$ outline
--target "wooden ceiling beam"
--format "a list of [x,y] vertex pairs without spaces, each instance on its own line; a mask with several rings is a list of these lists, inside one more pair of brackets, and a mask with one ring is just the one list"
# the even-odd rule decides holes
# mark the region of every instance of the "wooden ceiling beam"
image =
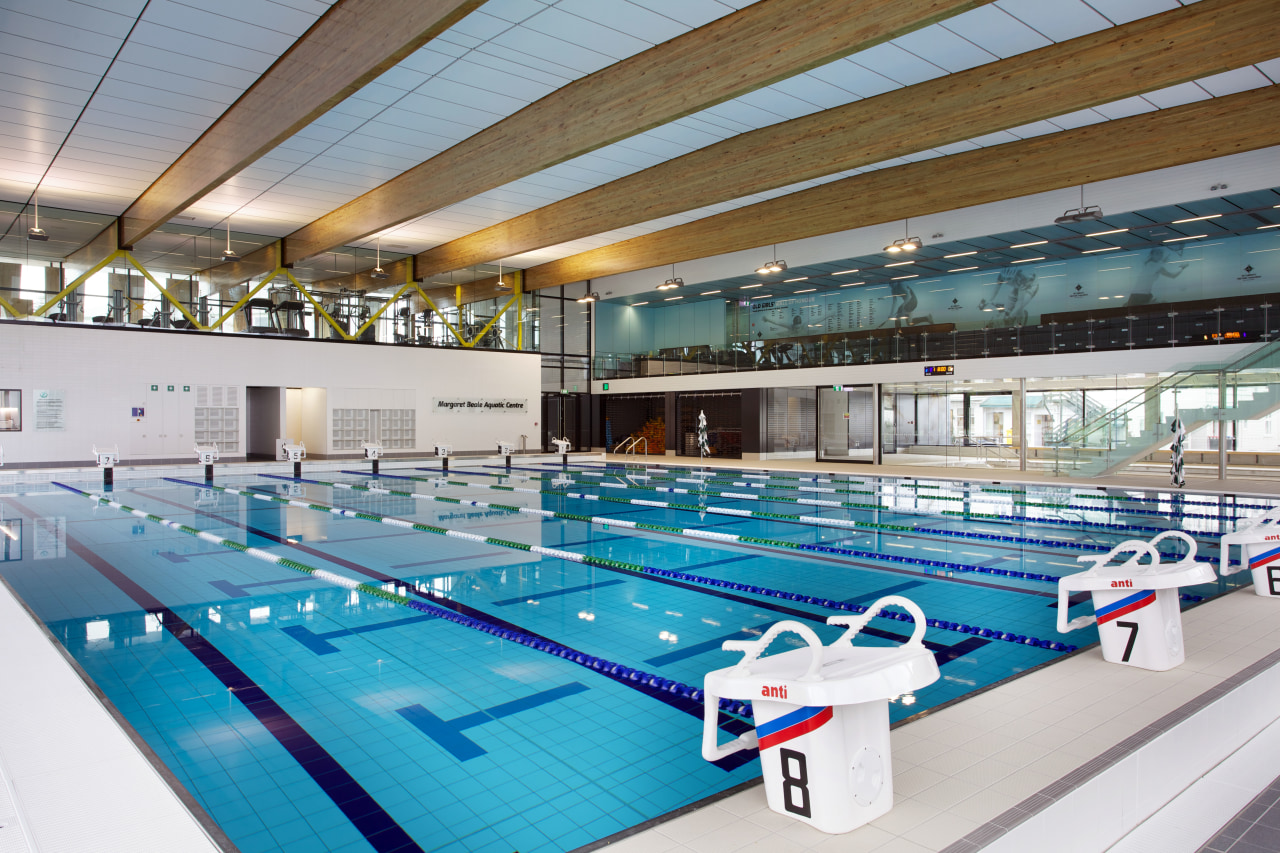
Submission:
[[1206,0],[1181,8],[871,98],[742,134],[420,253],[415,257],[419,275],[428,275],[530,251],[850,169],[857,168],[1155,90],[1271,58],[1280,42],[1280,5],[1271,0]]
[[[289,235],[285,240],[285,263],[294,263],[492,189],[628,137],[643,132],[990,2],[981,0],[761,0],[738,11],[573,82]],[[214,280],[223,278],[215,267]]]
[[485,0],[339,0],[291,47],[121,215],[120,244],[131,245],[367,84],[482,4]]
[[1274,146],[1280,138],[1280,86],[1272,86],[1053,134],[866,173],[530,268],[526,271],[525,290],[533,290],[868,226],[1029,195]]

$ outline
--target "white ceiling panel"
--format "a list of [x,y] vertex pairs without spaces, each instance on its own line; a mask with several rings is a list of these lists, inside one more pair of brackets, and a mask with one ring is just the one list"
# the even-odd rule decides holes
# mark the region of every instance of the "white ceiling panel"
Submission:
[[1102,122],[1107,120],[1105,116],[1093,109],[1086,109],[1055,116],[1050,119],[1052,123],[1064,129],[1072,129]]
[[1265,86],[1271,84],[1271,80],[1255,67],[1249,66],[1198,80],[1198,84],[1215,97],[1219,97]]
[[1156,109],[1153,103],[1141,97],[1132,97],[1098,106],[1093,109],[1109,119],[1117,119],[1152,111]]
[[[38,84],[29,88],[39,88],[45,91],[39,94],[28,91],[16,91],[10,88],[11,83],[19,83],[17,88],[28,89],[21,82],[10,79],[0,79],[0,109],[19,111],[27,114],[47,116],[73,122],[80,111],[83,100],[83,93],[61,87],[50,87],[44,84]],[[81,94],[80,103],[71,101],[77,94]]]
[[[554,6],[529,19],[525,25],[535,31],[582,46],[590,46],[592,50],[604,53],[615,61],[644,51],[656,43],[638,38],[619,29],[562,11]],[[598,20],[608,20],[606,7],[614,5],[605,1],[596,14]]]
[[[650,132],[631,137],[616,145],[629,151],[634,151],[656,158],[660,161],[675,158],[694,150],[694,146],[685,145],[665,139]],[[610,146],[606,149],[601,149],[602,153],[612,150],[615,146]]]
[[900,84],[864,67],[849,59],[843,59],[810,71],[810,74],[832,85],[848,91],[857,99],[866,98],[901,88]]
[[696,114],[711,121],[715,117],[725,119],[751,129],[767,126],[781,121],[783,117],[776,113],[753,106],[740,99],[723,102]]
[[1084,0],[1092,7],[1114,24],[1120,24],[1176,8],[1180,5],[1176,0]]
[[616,30],[626,33],[652,44],[662,43],[687,31],[688,27],[667,16],[625,0],[562,0],[555,7],[563,12],[586,19],[598,21]]
[[[74,26],[91,33],[98,33],[117,44],[126,36],[145,0],[122,0],[100,7],[70,0],[3,0],[0,4],[0,10],[10,13],[25,15],[62,25],[74,22]],[[5,14],[5,31],[12,32],[9,26],[10,17]]]
[[931,26],[895,39],[892,43],[916,56],[927,60],[951,73],[995,61],[997,56],[942,26]]
[[484,12],[512,23],[520,23],[545,8],[550,3],[540,0],[490,0],[484,7]]
[[[257,79],[257,74],[250,70],[234,66],[222,61],[212,61],[195,57],[171,50],[165,46],[148,45],[132,40],[122,50],[117,65],[126,63],[140,68],[154,80],[158,74],[164,76],[174,73],[224,86],[236,93],[229,100],[234,100]],[[130,72],[129,80],[134,78],[134,72]]]
[[684,119],[649,130],[645,135],[682,146],[687,150],[692,150],[704,147],[719,141],[726,137],[723,133],[717,134],[708,131],[705,124]]
[[741,103],[787,119],[793,119],[819,111],[820,107],[814,102],[786,93],[771,86],[744,95],[735,100]]
[[1049,38],[994,5],[985,5],[945,21],[940,25],[999,57],[1004,58],[1026,52],[1052,43]]
[[942,67],[919,57],[892,43],[878,45],[857,54],[853,59],[859,65],[870,70],[903,86],[912,85],[946,75]]
[[[520,77],[553,89],[564,85],[575,78],[565,74],[563,69],[553,73],[530,64],[521,64],[506,56],[496,48],[486,45],[468,55],[465,59],[478,65],[506,73],[516,77]],[[511,94],[520,95],[519,91]]]
[[439,76],[445,80],[478,90],[502,95],[508,104],[507,109],[517,109],[554,91],[558,84],[542,79],[531,79],[530,75],[514,73],[472,60],[481,56],[473,53],[469,58],[457,60],[440,72]]
[[[9,88],[35,92],[43,91],[40,86],[63,87],[81,92],[80,102],[87,98],[100,77],[79,70],[46,62],[24,59],[8,54],[0,52],[0,77],[12,79]],[[4,43],[0,37],[0,46]]]
[[66,50],[99,57],[109,61],[119,44],[120,38],[105,37],[90,30],[65,22],[48,19],[24,12],[6,11],[4,18],[5,41],[24,41],[33,43],[36,50],[59,52]]
[[464,107],[468,112],[464,121],[467,125],[475,127],[487,126],[527,105],[528,101],[503,93],[500,80],[493,80],[494,88],[479,87],[446,79],[441,75],[426,82],[413,93],[403,95],[397,104],[408,108],[420,98],[432,98],[448,104]]
[[1158,108],[1165,109],[1210,98],[1209,93],[1202,87],[1193,81],[1146,94],[1144,97]]
[[810,73],[805,73],[773,84],[770,89],[785,93],[815,105],[821,109],[828,109],[844,105],[858,99],[849,90],[838,87]]
[[728,4],[712,0],[630,0],[636,5],[670,18],[690,28],[700,27],[751,3]]
[[256,79],[277,57],[268,53],[243,47],[237,44],[218,41],[197,34],[155,25],[145,20],[138,23],[129,42],[165,49],[179,55],[240,68],[250,72]]
[[575,77],[591,73],[612,64],[616,59],[606,54],[551,36],[528,29],[510,29],[492,40],[491,44],[506,51],[511,51],[532,59],[540,59],[543,65],[566,69]]
[[[305,25],[292,34],[251,20],[255,13],[269,12],[272,21],[278,16],[286,29],[289,22],[285,19],[301,21],[307,17],[291,10],[272,8],[272,4],[258,2],[250,4],[235,0],[221,0],[214,6],[203,8],[166,0],[153,0],[138,28],[165,28],[175,34],[192,35],[210,43],[209,47],[217,50],[232,49],[258,53],[271,61],[289,47],[310,24]],[[236,11],[245,14],[245,18],[234,17]]]
[[997,0],[998,7],[1052,41],[1059,42],[1111,27],[1110,22],[1082,0],[1055,0],[1048,2],[1041,0]]
[[1280,59],[1275,59],[1260,63],[1255,66],[1262,73],[1273,83],[1280,83]]

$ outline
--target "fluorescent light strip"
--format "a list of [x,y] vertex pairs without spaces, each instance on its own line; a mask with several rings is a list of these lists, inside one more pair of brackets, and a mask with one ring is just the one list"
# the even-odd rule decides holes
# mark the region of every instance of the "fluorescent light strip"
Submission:
[[1280,227],[1280,223],[1276,223],[1278,224],[1274,224],[1268,225],[1260,226],[1255,230],[1261,230]]
[[1126,229],[1116,229],[1107,231],[1091,233],[1083,236],[1090,237],[1096,237],[1113,234],[1122,233],[1127,233],[1130,229],[1124,228]]
[[900,262],[888,264],[883,265],[887,268],[892,267],[896,267],[906,265],[910,265],[916,263],[913,261],[903,261],[905,262]]
[[640,306],[649,304],[648,301],[641,301],[643,302],[632,303],[632,307]]
[[1050,241],[1047,240],[1041,240],[1020,244],[1011,245],[1009,248],[1013,249],[1046,244]]
[[796,294],[800,294],[804,293],[815,292],[817,288],[811,288],[807,289],[795,291]]
[[762,287],[762,283],[758,283],[754,284],[742,286],[741,290],[742,289],[746,289],[757,288]]
[[1163,240],[1162,243],[1168,243],[1203,238],[1208,236],[1205,233],[1200,235],[1196,235],[1173,238],[1167,240]]
[[1209,215],[1197,217],[1178,220],[1174,220],[1171,224],[1179,224],[1219,218],[1224,214],[1212,214],[1214,215]]
[[1123,249],[1117,246],[1115,247],[1109,247],[1083,251],[1082,254],[1086,254],[1106,252]]
[[945,255],[942,257],[946,259],[969,256],[978,254],[978,250],[977,250],[967,252]]
[[769,298],[772,296],[769,294],[763,294],[758,296],[750,297],[754,300],[755,299]]
[[897,280],[910,279],[920,277],[917,275],[908,275],[906,276],[893,277],[891,280]]
[[860,271],[857,269],[848,270],[835,272],[831,273],[831,275],[837,275],[854,274]]
[[975,270],[980,267],[974,266],[959,268],[947,271],[953,273],[957,272]]
[[711,291],[708,291],[701,294],[702,295],[711,295],[718,294],[722,292],[721,290],[715,290]]
[[840,286],[842,288],[857,286],[857,285],[866,284],[864,281],[854,282],[845,284]]
[[783,283],[791,283],[795,282],[804,281],[808,279],[807,275],[806,277],[800,277],[791,279],[783,280],[782,284]]
[[662,301],[669,301],[678,300],[684,298],[683,296],[674,296],[672,297],[667,297]]
[[1011,263],[1022,263],[1038,261],[1046,260],[1046,257],[1041,257],[1015,260]]

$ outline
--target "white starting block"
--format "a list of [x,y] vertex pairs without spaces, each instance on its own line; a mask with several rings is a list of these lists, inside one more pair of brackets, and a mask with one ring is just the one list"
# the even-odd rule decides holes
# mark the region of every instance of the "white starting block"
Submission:
[[501,440],[496,440],[499,455],[510,457],[516,452],[514,443]]
[[219,460],[219,452],[216,442],[210,445],[206,445],[194,444],[194,451],[200,464],[210,465]]
[[113,485],[113,468],[121,461],[117,445],[109,449],[98,450],[95,443],[91,448],[96,458],[97,467],[103,470],[103,480],[104,488],[110,490]]
[[289,442],[288,439],[277,439],[277,460],[297,463],[306,458],[306,450],[304,442],[300,441],[296,443]]
[[557,449],[556,452],[560,453],[563,455],[568,453],[571,448],[571,442],[564,438],[559,439],[551,438],[551,443],[555,445]]
[[[1212,566],[1195,562],[1196,542],[1182,531],[1170,530],[1158,535],[1148,542],[1133,540],[1119,544],[1106,555],[1085,555],[1077,558],[1079,562],[1094,562],[1094,568],[1064,577],[1059,581],[1058,632],[1068,632],[1097,622],[1104,660],[1156,671],[1170,670],[1185,660],[1178,588],[1216,580]],[[1092,591],[1094,614],[1067,620],[1070,591]],[[1162,563],[1156,545],[1167,538],[1184,540],[1188,548],[1188,554],[1176,563]],[[1133,553],[1125,562],[1113,564],[1113,559],[1121,553]],[[1149,557],[1149,563],[1140,562],[1143,556]]]
[[364,442],[362,446],[366,459],[373,460],[378,460],[384,452],[384,448],[380,441]]
[[436,444],[434,447],[436,457],[446,458],[452,455],[452,446],[448,444]]
[[[1280,597],[1280,508],[1275,508],[1261,515],[1239,521],[1234,532],[1224,535],[1220,541],[1220,576],[1225,577],[1246,569],[1251,570],[1256,595],[1268,597]],[[1241,564],[1234,568],[1228,566],[1231,545],[1239,545],[1241,549]]]
[[[757,641],[727,641],[722,648],[746,653],[738,665],[706,674],[702,755],[711,762],[745,749],[759,747],[768,807],[830,834],[848,832],[888,812],[892,805],[888,699],[931,685],[940,675],[934,655],[922,645],[927,622],[919,606],[900,596],[879,598],[862,616],[830,616],[827,624],[848,626],[848,630],[826,648],[810,627],[794,621],[777,622]],[[892,604],[908,610],[916,621],[910,640],[898,647],[853,647],[852,640],[882,607]],[[751,700],[756,728],[724,746],[717,743],[719,698]],[[775,637],[785,630],[806,639],[809,647],[759,658]]]

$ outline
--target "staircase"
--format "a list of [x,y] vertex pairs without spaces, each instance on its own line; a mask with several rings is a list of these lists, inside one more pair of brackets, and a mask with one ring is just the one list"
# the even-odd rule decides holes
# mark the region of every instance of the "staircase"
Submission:
[[[1068,476],[1087,477],[1105,476],[1123,468],[1172,443],[1171,423],[1175,413],[1181,419],[1187,434],[1218,419],[1217,406],[1174,407],[1178,396],[1204,398],[1207,394],[1216,400],[1220,381],[1225,382],[1229,412],[1223,420],[1246,421],[1264,417],[1280,409],[1280,341],[1274,341],[1230,363],[1206,366],[1176,373],[1151,386],[1115,409],[1089,418],[1062,436],[1055,454],[1055,471]],[[1144,423],[1146,428],[1135,434],[1129,427],[1134,420]]]

